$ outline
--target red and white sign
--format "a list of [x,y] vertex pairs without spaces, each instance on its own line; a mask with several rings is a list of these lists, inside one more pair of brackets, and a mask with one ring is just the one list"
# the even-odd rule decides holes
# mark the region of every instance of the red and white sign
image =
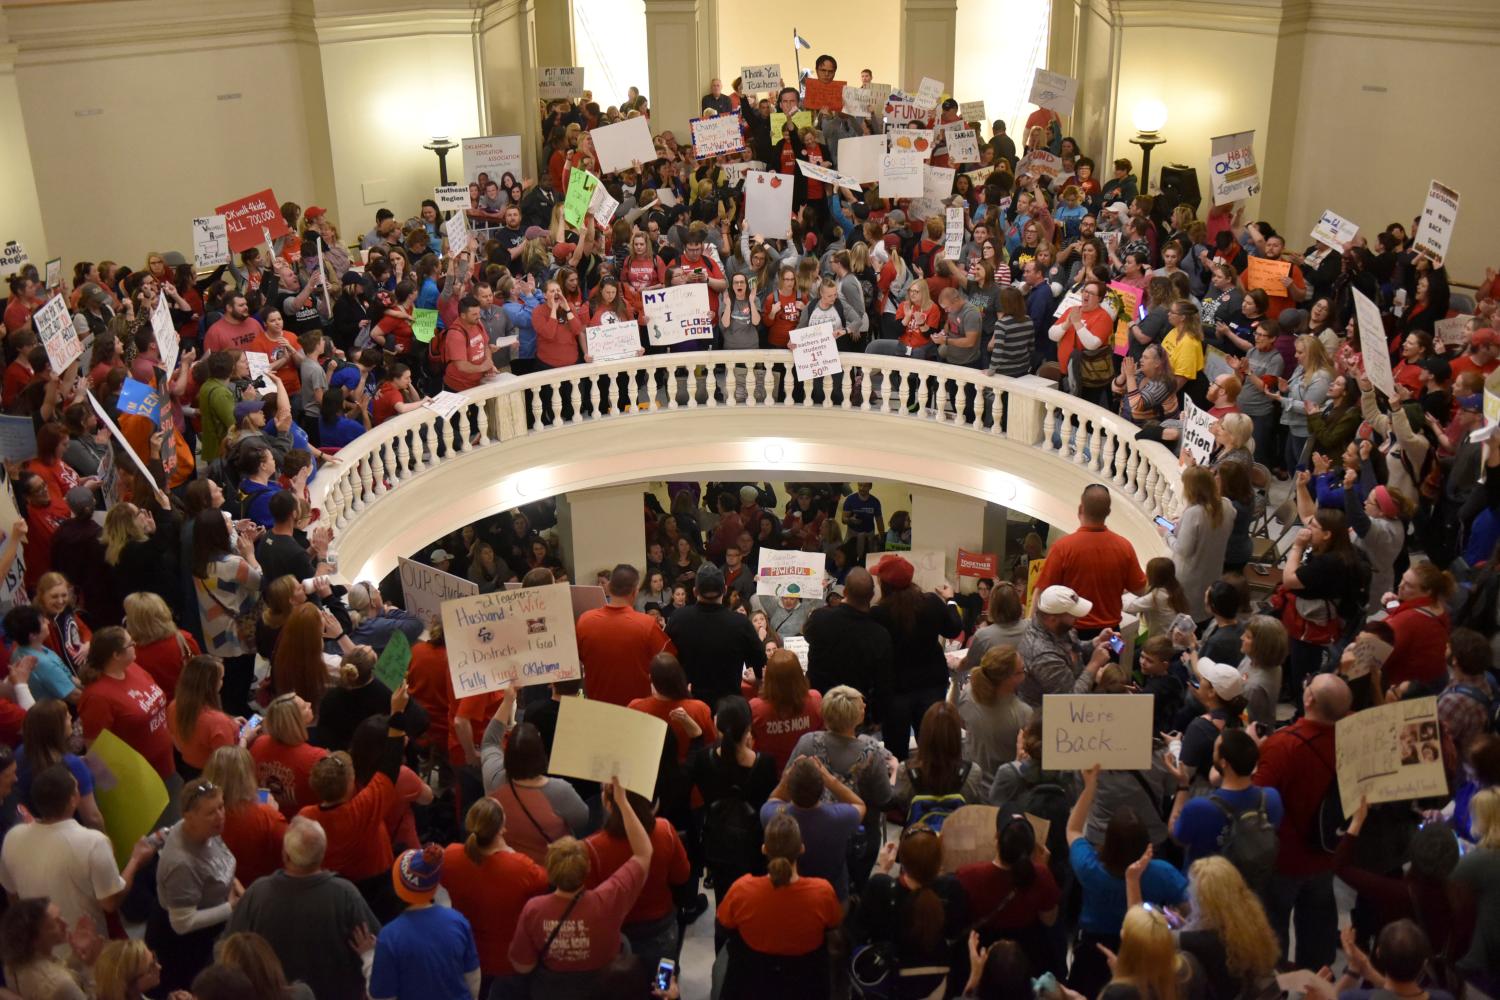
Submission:
[[215,213],[224,216],[230,249],[235,254],[264,242],[262,227],[268,230],[272,239],[287,235],[291,231],[281,216],[279,204],[270,188],[217,207]]
[[995,553],[976,553],[959,549],[957,555],[956,572],[959,577],[987,578],[994,579],[999,576],[999,556]]

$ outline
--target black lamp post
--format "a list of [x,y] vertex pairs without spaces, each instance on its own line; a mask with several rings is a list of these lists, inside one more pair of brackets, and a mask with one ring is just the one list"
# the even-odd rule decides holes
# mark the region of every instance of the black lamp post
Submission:
[[452,142],[445,136],[435,136],[423,148],[434,152],[438,157],[440,169],[440,181],[443,186],[447,186],[449,182],[446,163],[446,157],[449,151],[458,147],[459,143]]
[[1148,99],[1137,106],[1134,113],[1134,124],[1138,134],[1128,141],[1142,149],[1141,194],[1149,193],[1151,185],[1150,176],[1150,163],[1152,149],[1168,141],[1160,136],[1160,131],[1166,122],[1167,110],[1161,102]]

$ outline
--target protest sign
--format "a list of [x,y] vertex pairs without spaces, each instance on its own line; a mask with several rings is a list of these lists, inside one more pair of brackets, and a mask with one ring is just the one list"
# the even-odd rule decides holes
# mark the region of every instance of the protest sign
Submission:
[[591,203],[594,190],[600,185],[600,179],[591,174],[577,168],[571,168],[564,205],[564,220],[570,226],[576,229],[581,228]]
[[1311,232],[1312,238],[1337,252],[1342,252],[1344,245],[1353,240],[1359,229],[1358,225],[1329,210],[1324,210]]
[[1247,199],[1259,193],[1260,183],[1253,148],[1254,130],[1223,135],[1211,139],[1210,183],[1215,206]]
[[842,366],[832,323],[827,322],[791,331],[790,340],[798,381],[804,381],[842,372]]
[[1217,443],[1210,429],[1215,420],[1208,412],[1199,407],[1188,397],[1183,399],[1182,424],[1182,449],[1191,456],[1199,466],[1210,466]]
[[[573,617],[575,621],[585,612],[606,605],[606,597],[603,587],[596,585],[570,585],[569,592]],[[504,586],[508,590],[520,589],[522,585],[519,581],[507,581]]]
[[555,775],[595,781],[603,783],[617,777],[623,787],[650,800],[654,796],[658,769],[668,731],[666,721],[650,714],[605,702],[591,701],[581,697],[565,697],[559,703],[553,749],[548,762],[548,772]]
[[955,168],[928,165],[925,167],[922,197],[940,200],[945,199],[953,194],[953,185],[956,172]]
[[436,333],[436,326],[439,316],[438,310],[432,309],[414,308],[411,322],[414,340],[425,344],[430,342]]
[[845,85],[843,89],[842,98],[842,109],[844,113],[854,117],[866,118],[871,116],[873,104],[873,94],[869,89]]
[[268,354],[262,352],[246,351],[245,357],[249,371],[250,380],[254,381],[271,372],[271,360]]
[[977,101],[961,102],[959,110],[960,118],[967,123],[983,123],[987,119],[984,101]]
[[8,277],[17,273],[30,262],[28,254],[22,245],[17,241],[8,241],[0,251],[0,278]]
[[917,152],[925,160],[931,156],[935,145],[935,130],[916,128],[898,128],[887,133],[888,152]]
[[108,729],[101,731],[90,745],[85,761],[94,780],[94,798],[104,819],[117,864],[123,869],[128,863],[139,840],[153,830],[154,824],[168,804],[169,798],[165,785],[153,766],[139,753]]
[[[26,604],[30,601],[25,584],[26,571],[23,545],[18,545],[12,565],[0,581],[0,606],[13,607]],[[16,503],[11,483],[7,481],[0,485],[0,549],[10,540],[12,528],[22,519]],[[99,470],[101,477],[105,469],[102,460]],[[30,421],[26,417],[6,418]]]
[[538,77],[538,96],[544,100],[571,99],[580,97],[583,91],[584,77],[584,68],[580,66],[570,67],[540,67]]
[[756,594],[774,597],[823,598],[825,591],[824,583],[826,558],[822,552],[807,553],[795,550],[767,550],[761,552],[756,575]]
[[1429,192],[1413,238],[1415,249],[1441,264],[1446,258],[1459,208],[1459,193],[1434,179],[1430,182]]
[[881,158],[887,153],[887,139],[883,134],[840,139],[837,148],[837,166],[840,173],[861,183],[873,183],[879,180]]
[[1290,262],[1283,260],[1272,260],[1262,257],[1251,256],[1247,258],[1244,272],[1244,283],[1247,289],[1260,289],[1270,296],[1285,298],[1288,294],[1288,288],[1282,283],[1282,279],[1290,277]]
[[989,165],[965,173],[970,178],[973,186],[978,187],[983,186],[988,178],[992,175],[996,167]]
[[1461,314],[1451,318],[1439,319],[1435,321],[1434,330],[1436,338],[1441,342],[1453,346],[1462,345],[1470,321],[1474,318],[1472,314]]
[[404,682],[409,668],[412,652],[410,643],[405,634],[398,629],[393,631],[385,647],[380,654],[373,669],[373,676],[394,693]]
[[980,161],[979,147],[976,129],[950,128],[947,132],[948,151],[949,161],[956,164],[967,163],[976,163]]
[[1424,697],[1369,708],[1346,716],[1336,724],[1335,745],[1339,791],[1346,819],[1354,813],[1362,796],[1371,804],[1448,795],[1442,756],[1441,736],[1436,697]]
[[[15,462],[27,460],[37,456],[36,433],[30,416],[0,416],[0,458],[7,462]],[[0,518],[0,529],[8,529],[9,523]]]
[[713,334],[713,321],[709,308],[707,285],[699,283],[644,290],[641,294],[650,346],[663,346],[693,340],[709,340]]
[[774,93],[780,89],[782,80],[781,68],[778,62],[741,67],[741,94],[751,96],[762,93]]
[[873,572],[883,558],[890,556],[898,556],[913,564],[913,580],[916,586],[925,591],[933,590],[947,582],[946,561],[946,552],[936,549],[913,549],[896,551],[874,552],[866,554],[865,567]]
[[271,189],[269,188],[216,207],[215,213],[224,217],[230,252],[239,253],[262,242],[267,232],[272,240],[288,235],[291,231],[280,213],[279,205]]
[[517,135],[462,138],[461,145],[465,184],[480,183],[482,188],[485,182],[494,181],[503,188],[507,186],[507,179],[518,186],[523,177],[521,150],[521,137]]
[[956,575],[961,577],[984,578],[996,579],[999,575],[999,555],[995,553],[974,553],[960,548],[957,553],[956,566]]
[[860,183],[853,178],[845,175],[832,168],[802,160],[796,160],[797,166],[800,173],[807,177],[826,183],[858,190]]
[[519,687],[579,678],[580,670],[568,584],[553,584],[547,586],[500,591],[443,601],[441,615],[454,694],[460,698],[513,686]]
[[589,134],[598,155],[600,171],[606,173],[631,169],[634,161],[646,163],[658,158],[651,136],[649,125],[645,118],[637,118],[593,129]]
[[808,664],[809,646],[808,641],[805,637],[798,635],[796,636],[782,636],[783,648],[797,656],[799,664],[806,673]]
[[162,409],[162,397],[154,388],[127,376],[122,384],[117,399],[116,409],[121,413],[147,417],[156,426],[161,427]]
[[920,83],[915,97],[916,103],[924,107],[931,108],[935,107],[942,95],[944,88],[944,82],[925,76]]
[[1027,576],[1026,591],[1025,614],[1029,617],[1032,613],[1032,606],[1036,593],[1036,586],[1046,562],[1045,558],[1029,560],[1027,564]]
[[1017,164],[1017,175],[1028,174],[1035,176],[1053,178],[1059,176],[1062,170],[1062,161],[1060,157],[1042,149],[1033,149]]
[[48,290],[55,290],[60,289],[61,281],[61,257],[46,260],[43,274],[44,280],[43,287]]
[[109,413],[99,402],[90,390],[87,395],[93,409],[101,425],[106,427],[114,440],[126,454],[142,478],[156,490],[158,500],[163,507],[169,506],[170,502],[161,491],[155,478],[125,437]]
[[1072,113],[1078,90],[1078,80],[1067,76],[1038,68],[1035,73],[1028,99],[1033,104],[1056,112],[1060,115],[1068,115]]
[[456,212],[442,224],[447,244],[447,257],[455,257],[469,249],[469,239],[465,212]]
[[917,124],[928,127],[934,126],[937,116],[935,106],[922,107],[912,96],[893,90],[884,102],[884,114],[887,121],[895,125]]
[[62,296],[57,294],[32,316],[39,338],[46,350],[52,371],[61,375],[70,364],[81,356],[83,349]]
[[1357,288],[1353,288],[1362,359],[1366,376],[1395,405],[1396,399],[1395,385],[1382,317],[1378,306]]
[[895,89],[891,84],[873,82],[862,88],[870,93],[870,99],[872,113],[884,113],[885,106]]
[[1085,770],[1096,764],[1107,770],[1145,771],[1151,767],[1152,754],[1154,697],[1150,695],[1109,694],[1105,695],[1068,694],[1047,694],[1043,696],[1042,719],[1043,741],[1041,767],[1048,771]]
[[843,92],[847,81],[826,81],[810,76],[805,83],[804,107],[814,110],[842,111],[843,106]]
[[1077,290],[1071,290],[1058,302],[1053,315],[1055,319],[1061,317],[1070,309],[1080,306],[1082,302],[1081,292]]
[[444,601],[478,594],[478,585],[464,578],[453,575],[408,558],[398,556],[398,564],[405,610],[429,624],[440,621],[440,607]]
[[741,129],[741,118],[733,115],[714,116],[690,119],[691,141],[695,158],[700,159],[745,150],[746,146]]
[[448,184],[434,187],[434,198],[440,210],[461,212],[470,207],[469,193],[467,184]]
[[[951,874],[963,865],[992,862],[995,857],[996,820],[999,811],[997,806],[972,804],[963,806],[951,813],[943,823],[941,841],[942,873]],[[1037,844],[1045,844],[1038,839]]]
[[588,353],[593,362],[613,361],[637,356],[641,351],[638,322],[632,320],[608,323],[590,327],[586,329]]
[[878,180],[880,198],[917,198],[923,195],[925,178],[923,154],[916,152],[896,152],[882,155]]
[[192,218],[191,223],[194,261],[198,268],[216,267],[231,262],[231,253],[227,229],[227,219],[222,215],[215,215]]
[[[784,133],[788,120],[786,115],[779,111],[773,111],[771,115],[770,130],[773,144],[779,143]],[[791,124],[794,129],[799,130],[813,127],[813,120],[811,112],[806,110],[801,110],[794,113],[791,118]]]
[[965,233],[964,216],[964,210],[962,206],[954,206],[947,209],[945,213],[945,237],[944,254],[950,260],[957,260],[961,252]]
[[1121,282],[1112,282],[1109,288],[1120,296],[1122,305],[1119,316],[1116,320],[1114,344],[1116,356],[1123,356],[1127,355],[1130,343],[1130,326],[1136,323],[1143,290],[1134,286]]
[[600,228],[608,227],[613,220],[620,203],[609,192],[602,183],[595,187],[589,206],[589,214],[593,217]]
[[745,223],[750,233],[766,238],[785,239],[790,237],[794,178],[774,172],[754,171],[745,174]]

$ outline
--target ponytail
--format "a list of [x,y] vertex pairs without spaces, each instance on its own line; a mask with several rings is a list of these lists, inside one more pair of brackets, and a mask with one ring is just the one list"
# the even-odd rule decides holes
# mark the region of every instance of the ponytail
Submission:
[[768,874],[773,887],[778,888],[788,885],[796,873],[796,861],[802,852],[803,846],[799,825],[784,809],[774,816],[766,826],[764,841],[765,849],[768,856]]
[[1036,846],[1035,832],[1030,823],[1024,816],[1012,814],[1001,817],[998,832],[998,859],[1010,870],[1012,883],[1017,891],[1024,891],[1035,881],[1036,875],[1033,857]]
[[483,849],[493,843],[503,830],[505,819],[503,808],[496,800],[488,796],[483,796],[470,807],[465,818],[465,829],[469,833],[464,845],[464,852],[471,862],[477,865],[481,864],[484,858]]

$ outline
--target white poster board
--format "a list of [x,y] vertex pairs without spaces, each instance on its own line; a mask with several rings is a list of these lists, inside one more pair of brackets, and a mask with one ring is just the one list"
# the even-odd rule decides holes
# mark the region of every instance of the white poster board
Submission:
[[650,346],[664,346],[691,340],[711,340],[713,333],[713,320],[709,309],[708,286],[700,283],[645,290],[641,293]]
[[800,173],[809,178],[833,185],[845,187],[857,191],[860,186],[860,182],[829,167],[798,159],[796,163]]
[[953,206],[946,209],[945,214],[945,232],[944,255],[948,259],[956,262],[961,253],[965,233],[964,218],[964,210],[962,206]]
[[1017,165],[1017,175],[1024,174],[1029,174],[1035,177],[1043,177],[1054,178],[1060,175],[1063,167],[1061,157],[1042,149],[1033,149],[1025,155]]
[[249,370],[250,379],[254,381],[271,372],[271,360],[268,354],[262,352],[246,351],[245,356]]
[[8,241],[0,250],[0,278],[6,278],[19,272],[30,260],[24,246],[17,241]]
[[609,192],[602,182],[595,187],[588,209],[588,214],[593,217],[600,228],[608,227],[612,222],[620,204]]
[[568,584],[554,584],[548,586],[501,591],[458,598],[441,602],[441,615],[454,694],[458,699],[511,686],[526,686],[579,678],[580,670]]
[[1386,337],[1379,307],[1357,288],[1353,288],[1363,364],[1367,378],[1379,389],[1384,392],[1393,405],[1397,403],[1395,385]]
[[1459,208],[1459,193],[1434,179],[1430,184],[1429,191],[1414,235],[1414,245],[1418,252],[1426,254],[1441,264],[1446,258]]
[[843,371],[832,322],[824,322],[809,327],[791,330],[789,338],[798,381],[807,381]]
[[1038,68],[1035,73],[1028,100],[1039,107],[1055,111],[1060,115],[1068,115],[1072,113],[1078,90],[1078,80],[1067,76]]
[[586,328],[588,352],[594,362],[603,362],[635,357],[641,349],[638,323],[633,320],[620,322],[608,323]]
[[960,102],[959,114],[963,121],[971,123],[983,123],[987,118],[984,100]]
[[446,601],[478,594],[480,586],[473,582],[405,557],[398,557],[399,570],[405,610],[415,615],[428,625],[441,621],[441,604]]
[[657,158],[646,118],[636,118],[594,129],[589,133],[598,156],[599,168],[602,173],[616,172],[632,168],[633,162],[637,160],[644,164]]
[[469,208],[470,203],[467,184],[451,184],[435,186],[433,197],[441,211],[450,211],[461,212]]
[[1182,446],[1193,458],[1198,465],[1209,466],[1217,444],[1210,430],[1215,419],[1207,411],[1197,406],[1191,399],[1184,397],[1182,416]]
[[[9,609],[29,602],[24,580],[25,572],[24,545],[18,545],[12,565],[0,583],[0,608]],[[8,541],[13,527],[21,518],[15,501],[10,482],[6,481],[0,488],[0,549]]]
[[825,594],[825,555],[821,552],[805,552],[794,550],[766,550],[761,551],[756,578],[756,594],[777,598],[788,597],[822,599]]
[[978,163],[981,158],[976,130],[964,128],[951,128],[947,130],[948,153],[949,161],[955,164]]
[[690,120],[691,141],[695,158],[700,159],[741,151],[746,147],[741,128],[741,119],[735,115],[718,115],[710,117],[695,118]]
[[64,301],[61,295],[55,295],[33,317],[39,337],[46,350],[52,371],[59,375],[82,354],[83,348]]
[[1253,148],[1254,130],[1223,135],[1211,139],[1210,183],[1215,206],[1226,204],[1247,199],[1259,193],[1260,183]]
[[[134,466],[146,482],[156,486],[156,480],[131,446],[111,416],[102,406],[90,390],[87,394],[92,407],[101,425],[106,426],[114,440],[127,455]],[[164,507],[170,503],[158,488],[158,499]]]
[[929,77],[924,77],[920,83],[915,96],[915,101],[921,108],[935,108],[941,96],[945,86],[943,82]]
[[581,97],[584,87],[584,68],[579,65],[569,67],[539,67],[538,86],[538,96],[544,100],[572,99]]
[[853,117],[867,118],[871,116],[874,105],[874,95],[870,89],[846,85],[843,89],[842,96],[843,113]]
[[1447,783],[1442,760],[1441,736],[1436,697],[1425,697],[1370,708],[1348,715],[1336,724],[1335,743],[1340,796],[1346,817],[1353,816],[1362,795],[1372,804],[1448,795]]
[[169,379],[174,373],[180,350],[180,338],[177,330],[173,327],[167,302],[167,295],[159,293],[151,314],[151,321],[153,334],[161,360],[161,366]]
[[492,180],[503,187],[507,174],[518,186],[523,178],[521,150],[521,138],[518,134],[497,136],[471,137],[461,139],[461,149],[465,184],[480,182],[481,175],[487,180]]
[[873,183],[879,181],[881,161],[886,152],[887,142],[885,135],[871,135],[840,139],[837,145],[837,166],[840,173],[862,183]]
[[1045,694],[1042,700],[1042,768],[1049,771],[1085,770],[1098,763],[1104,770],[1148,770],[1152,765],[1153,719],[1154,697],[1150,695],[1109,694],[1105,695],[1071,694]]
[[1313,239],[1337,252],[1342,252],[1344,245],[1354,239],[1359,229],[1358,225],[1329,210],[1324,210],[1311,232]]
[[934,590],[948,581],[946,566],[946,554],[943,550],[933,549],[913,549],[898,551],[874,552],[867,553],[864,566],[873,573],[882,559],[888,556],[899,556],[913,565],[913,583],[924,591]]
[[791,236],[791,219],[795,178],[775,172],[763,171],[750,171],[745,174],[745,224],[751,234],[764,238],[785,239]]
[[925,185],[924,156],[920,152],[902,152],[886,153],[881,158],[878,180],[880,198],[917,198],[922,197]]
[[956,172],[955,168],[949,167],[933,166],[929,164],[925,168],[922,197],[938,200],[948,199],[953,193],[953,185]]
[[667,722],[647,713],[604,702],[590,701],[581,697],[567,697],[560,700],[552,752],[547,765],[550,774],[605,783],[617,776],[624,788],[651,800],[654,796],[657,774],[667,734]]
[[781,87],[782,75],[779,63],[770,63],[742,67],[740,72],[741,80],[741,94],[751,97],[761,93],[774,93]]
[[1434,326],[1435,337],[1441,342],[1453,346],[1462,345],[1469,321],[1474,319],[1473,314],[1461,314],[1453,317],[1436,320]]
[[447,255],[452,258],[468,250],[469,246],[468,231],[465,213],[460,211],[455,213],[443,222],[443,229],[447,244]]

